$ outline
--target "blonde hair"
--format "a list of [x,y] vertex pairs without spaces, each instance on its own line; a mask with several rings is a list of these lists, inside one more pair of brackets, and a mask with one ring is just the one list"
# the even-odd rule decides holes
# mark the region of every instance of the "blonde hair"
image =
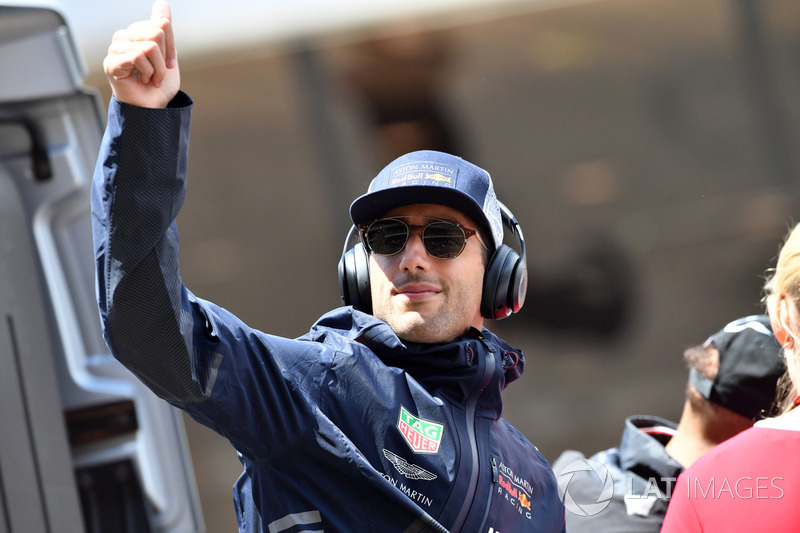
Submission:
[[796,305],[800,295],[800,224],[796,224],[789,232],[781,248],[776,265],[765,284],[765,292],[768,303],[771,297],[776,297],[778,301],[785,296]]
[[[791,387],[795,396],[800,388],[800,366],[798,359],[800,355],[800,332],[800,308],[798,304],[800,300],[800,224],[796,224],[789,232],[781,248],[775,267],[768,277],[764,286],[765,300],[767,311],[774,323],[779,322],[781,327],[785,329],[785,334],[781,340],[786,361],[787,373],[791,381]],[[790,394],[789,400],[793,399]]]

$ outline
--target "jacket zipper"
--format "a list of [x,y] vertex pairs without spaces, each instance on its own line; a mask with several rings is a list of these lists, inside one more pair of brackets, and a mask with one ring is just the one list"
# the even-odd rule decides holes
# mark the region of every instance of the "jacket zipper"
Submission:
[[[479,358],[479,364],[484,364],[480,382],[477,392],[467,406],[465,414],[472,464],[468,489],[465,496],[464,502],[450,531],[456,532],[461,530],[472,507],[477,489],[477,483],[480,471],[478,448],[475,428],[476,424],[476,409],[480,398],[491,382],[494,375],[495,364],[495,356],[494,352],[485,347],[486,358]],[[480,335],[481,341],[484,336]]]

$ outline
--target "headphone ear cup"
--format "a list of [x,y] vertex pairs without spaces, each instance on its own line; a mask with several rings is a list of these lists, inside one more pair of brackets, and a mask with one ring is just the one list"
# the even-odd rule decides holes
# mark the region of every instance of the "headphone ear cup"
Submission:
[[341,299],[344,305],[351,305],[357,309],[367,313],[372,313],[371,294],[369,275],[369,257],[362,243],[357,243],[354,247],[344,253],[339,263],[339,283]]
[[[484,318],[495,319],[505,318],[519,309],[520,305],[518,297],[520,287],[527,285],[516,272],[520,259],[516,251],[503,243],[496,251],[490,260],[485,272],[481,304],[481,313]],[[526,268],[521,270],[525,270],[524,275],[525,281],[527,278]],[[513,295],[510,289],[514,288]]]
[[518,313],[525,301],[527,290],[528,277],[527,266],[518,258],[514,267],[514,271],[511,278],[509,297],[509,303],[513,313]]

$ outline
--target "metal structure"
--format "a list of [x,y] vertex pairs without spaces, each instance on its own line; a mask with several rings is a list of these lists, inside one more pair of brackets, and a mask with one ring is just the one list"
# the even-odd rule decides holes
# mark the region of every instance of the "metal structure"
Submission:
[[82,63],[62,13],[55,5],[4,3],[0,7],[0,215],[0,473],[0,533],[200,532],[204,527],[181,418],[176,410],[156,397],[112,358],[102,338],[95,300],[90,213],[91,178],[104,126],[104,115],[98,95],[84,88]]

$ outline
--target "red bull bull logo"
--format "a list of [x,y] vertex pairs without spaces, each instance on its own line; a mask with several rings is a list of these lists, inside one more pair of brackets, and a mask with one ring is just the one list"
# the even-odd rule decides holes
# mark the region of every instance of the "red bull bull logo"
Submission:
[[435,173],[431,174],[430,173],[425,175],[425,179],[429,179],[433,181],[439,182],[452,183],[452,178],[439,173]]

